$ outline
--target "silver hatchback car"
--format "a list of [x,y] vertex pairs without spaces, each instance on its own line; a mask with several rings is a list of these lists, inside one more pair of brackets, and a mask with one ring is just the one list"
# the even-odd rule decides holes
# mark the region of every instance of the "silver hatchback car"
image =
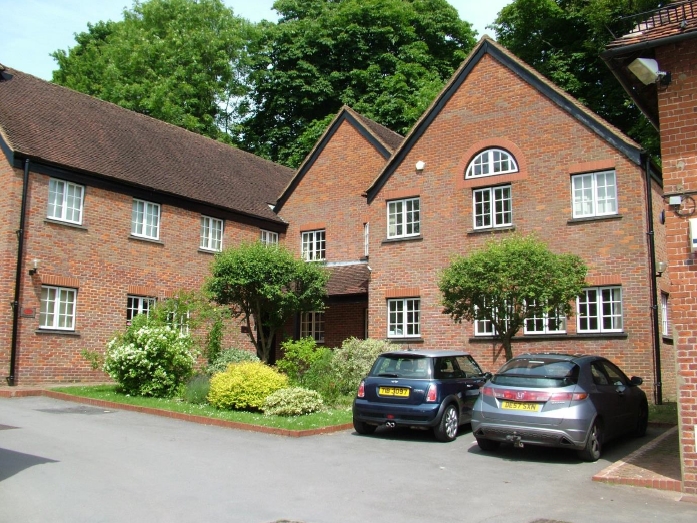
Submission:
[[480,448],[485,451],[494,451],[501,442],[509,442],[520,448],[526,444],[575,449],[584,461],[595,461],[600,457],[604,443],[627,432],[642,437],[646,431],[648,420],[648,405],[646,395],[638,386],[642,384],[642,379],[637,377],[628,378],[617,366],[603,357],[556,354],[528,354],[511,358],[482,388],[472,413],[472,431]]

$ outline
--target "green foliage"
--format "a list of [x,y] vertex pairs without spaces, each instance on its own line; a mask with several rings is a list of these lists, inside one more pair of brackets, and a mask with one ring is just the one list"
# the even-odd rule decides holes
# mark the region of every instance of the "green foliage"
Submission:
[[293,387],[279,390],[269,395],[266,399],[262,410],[266,415],[289,416],[298,416],[320,411],[323,407],[323,401],[321,396],[318,392],[300,387]]
[[213,375],[210,382],[210,391],[208,395],[208,400],[211,405],[221,409],[243,409],[260,410],[264,405],[265,400],[270,394],[288,386],[288,378],[273,368],[261,362],[245,362],[230,365],[225,372]]
[[361,379],[367,375],[378,356],[382,353],[399,349],[400,347],[384,340],[370,339],[361,340],[353,337],[344,341],[340,348],[335,349],[331,364],[332,373],[337,379],[337,387],[340,394],[354,394]]
[[243,319],[247,326],[250,339],[255,345],[261,360],[268,363],[274,335],[295,313],[307,311],[320,311],[324,309],[328,271],[318,264],[305,262],[295,257],[284,247],[265,246],[261,242],[241,243],[216,254],[212,267],[212,275],[205,285],[212,300],[229,307],[234,317]]
[[325,348],[318,348],[315,341],[312,337],[307,337],[296,341],[292,340],[288,340],[280,344],[283,350],[284,356],[276,363],[277,367],[289,377],[291,383],[298,384],[302,383],[303,376],[315,361],[322,358]]
[[665,3],[660,0],[514,0],[503,8],[492,27],[496,33],[497,41],[598,114],[639,142],[654,155],[660,155],[657,131],[646,120],[600,57],[607,44],[630,30],[632,26],[619,18],[653,9]]
[[88,31],[76,35],[77,45],[66,51],[58,50],[51,54],[58,63],[58,70],[53,73],[53,82],[213,138],[225,136],[237,117],[237,100],[247,92],[243,80],[247,61],[245,47],[255,29],[246,21],[234,15],[222,0],[149,0],[134,2],[132,9],[123,11],[123,21],[88,24]]
[[457,11],[445,0],[277,0],[274,5],[280,16],[278,24],[261,24],[257,39],[250,46],[252,57],[250,115],[241,125],[240,146],[251,152],[296,167],[315,143],[310,136],[318,136],[316,131],[345,104],[397,132],[406,133],[426,108],[475,44],[475,35],[470,24],[459,19]]
[[214,362],[207,366],[206,370],[209,375],[226,371],[229,365],[234,363],[249,362],[257,362],[261,360],[254,354],[252,352],[236,348],[230,348],[221,352],[214,361]]
[[192,373],[196,357],[190,336],[168,326],[151,326],[146,315],[138,315],[133,320],[125,334],[117,336],[108,342],[105,356],[104,371],[117,382],[125,393],[143,396],[171,397]]
[[222,352],[222,342],[224,334],[224,323],[221,315],[218,315],[213,319],[211,327],[206,337],[206,349],[205,354],[209,365],[216,361]]
[[449,315],[457,322],[463,321],[488,320],[494,325],[498,338],[502,340],[507,359],[512,358],[511,339],[523,324],[526,318],[551,313],[556,313],[569,317],[573,312],[572,302],[581,292],[584,286],[587,269],[581,258],[571,254],[555,254],[543,243],[531,236],[526,237],[514,234],[499,240],[492,240],[483,248],[464,256],[457,256],[441,274],[439,287],[443,297],[444,313]]
[[207,397],[210,390],[210,377],[206,375],[198,374],[195,375],[186,382],[182,396],[186,402],[194,404],[203,404],[207,403]]
[[95,370],[102,370],[104,363],[104,354],[100,352],[92,350],[86,349],[81,350],[81,355],[89,362],[92,369]]

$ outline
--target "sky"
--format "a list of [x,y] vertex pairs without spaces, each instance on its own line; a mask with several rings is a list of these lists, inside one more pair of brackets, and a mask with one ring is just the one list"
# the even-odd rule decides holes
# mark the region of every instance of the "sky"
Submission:
[[[0,64],[28,73],[47,80],[51,80],[52,72],[56,67],[56,62],[49,54],[59,49],[67,50],[75,45],[75,34],[86,31],[88,23],[111,20],[118,21],[122,19],[123,10],[132,8],[133,0],[0,0],[0,18],[2,25],[0,32]],[[448,0],[459,12],[460,18],[471,23],[480,38],[484,34],[495,35],[485,27],[492,23],[500,10],[513,0]],[[276,20],[276,12],[272,10],[273,0],[224,0],[226,5],[232,8],[235,14],[253,21]]]

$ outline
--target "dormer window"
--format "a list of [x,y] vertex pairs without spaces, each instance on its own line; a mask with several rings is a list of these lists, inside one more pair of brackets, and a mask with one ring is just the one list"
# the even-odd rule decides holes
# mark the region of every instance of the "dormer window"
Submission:
[[501,149],[489,149],[479,153],[470,163],[465,172],[465,178],[468,179],[509,173],[518,172],[518,166],[513,156],[507,152]]

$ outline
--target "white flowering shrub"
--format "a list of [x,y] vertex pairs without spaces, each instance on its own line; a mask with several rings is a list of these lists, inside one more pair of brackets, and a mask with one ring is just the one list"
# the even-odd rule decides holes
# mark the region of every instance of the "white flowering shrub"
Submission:
[[266,399],[262,408],[265,415],[290,416],[297,416],[319,411],[323,408],[323,403],[322,396],[316,391],[307,389],[300,387],[292,387],[279,390],[269,395]]
[[151,326],[145,321],[135,320],[125,334],[118,336],[108,342],[105,356],[104,371],[119,384],[124,393],[141,396],[172,397],[184,382],[192,375],[196,357],[191,336],[168,326]]

